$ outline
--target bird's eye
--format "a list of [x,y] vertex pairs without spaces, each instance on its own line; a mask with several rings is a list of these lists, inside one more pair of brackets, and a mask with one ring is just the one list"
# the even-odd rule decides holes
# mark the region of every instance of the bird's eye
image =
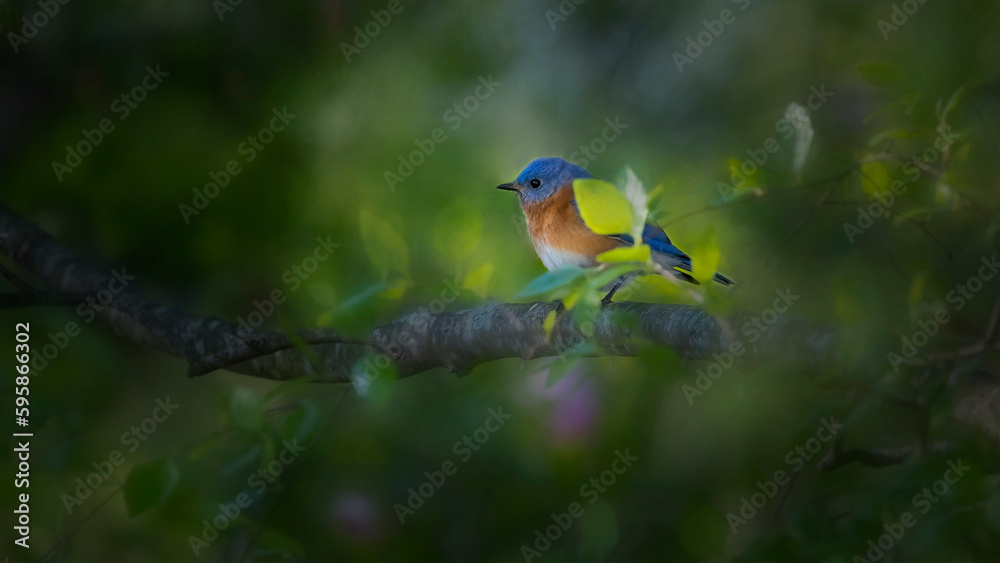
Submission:
[[530,182],[530,186],[533,188],[537,188],[541,186],[541,182],[540,180],[536,178],[537,179],[532,179]]

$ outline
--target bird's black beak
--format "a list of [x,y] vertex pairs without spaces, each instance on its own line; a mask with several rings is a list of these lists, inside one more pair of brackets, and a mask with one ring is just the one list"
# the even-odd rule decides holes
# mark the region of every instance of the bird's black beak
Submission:
[[497,189],[501,189],[505,190],[514,191],[518,192],[521,191],[516,185],[515,183],[506,183],[497,186]]

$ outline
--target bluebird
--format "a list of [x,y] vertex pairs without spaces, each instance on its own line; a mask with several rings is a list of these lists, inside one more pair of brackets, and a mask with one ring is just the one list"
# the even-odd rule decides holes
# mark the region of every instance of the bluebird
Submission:
[[[586,169],[558,157],[548,157],[535,159],[520,173],[514,182],[499,185],[497,188],[516,192],[527,221],[528,231],[538,256],[549,271],[565,266],[595,267],[599,265],[597,255],[616,248],[631,246],[635,242],[630,234],[601,235],[590,230],[582,219],[574,197],[573,180],[593,177]],[[652,261],[686,282],[699,283],[686,272],[691,272],[691,258],[672,244],[665,232],[656,223],[646,222],[641,240],[650,247]],[[607,284],[610,291],[602,302],[608,304],[614,294],[629,278],[624,277]],[[735,283],[717,272],[713,280],[726,286]]]

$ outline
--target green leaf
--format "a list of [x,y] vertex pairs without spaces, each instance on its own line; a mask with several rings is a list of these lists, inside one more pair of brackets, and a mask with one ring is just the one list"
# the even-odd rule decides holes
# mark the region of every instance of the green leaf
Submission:
[[389,284],[382,282],[371,285],[360,291],[352,295],[336,306],[330,314],[330,318],[321,317],[328,322],[335,318],[348,314],[371,301],[375,296],[389,288]]
[[408,288],[412,285],[411,282],[408,278],[399,278],[386,285],[385,289],[378,293],[379,297],[392,300],[398,300],[402,298]]
[[712,280],[717,269],[720,261],[721,254],[717,244],[717,240],[714,227],[710,224],[703,233],[698,244],[692,248],[691,256],[692,270],[691,275],[697,280],[702,283],[706,283]]
[[888,65],[879,63],[861,64],[858,68],[863,78],[872,85],[883,88],[894,90],[903,90],[906,86],[906,79],[902,71]]
[[901,223],[909,219],[928,215],[934,211],[934,208],[926,206],[917,205],[894,215],[894,225],[898,226]]
[[478,296],[482,298],[486,297],[488,292],[489,282],[493,274],[494,268],[492,263],[488,262],[483,264],[474,270],[468,273],[463,281],[463,286],[473,292]]
[[650,258],[650,246],[643,244],[630,246],[613,249],[602,253],[597,256],[598,262],[647,262]]
[[614,266],[601,269],[588,281],[591,288],[601,288],[620,276],[632,271],[639,269],[633,264],[625,263],[627,264],[619,264]]
[[576,179],[573,184],[574,193],[580,213],[586,224],[591,230],[598,234],[615,234],[630,233],[633,221],[633,213],[631,205],[625,196],[612,184],[597,179]]
[[734,157],[728,160],[728,168],[732,184],[737,191],[750,189],[759,186],[758,178],[760,169],[756,167],[748,174],[744,174],[741,168],[742,162]]
[[880,161],[872,161],[864,164],[861,169],[861,178],[863,191],[872,196],[885,191],[889,189],[891,179],[885,165]]
[[587,293],[586,288],[582,285],[578,285],[561,298],[563,305],[566,310],[572,310],[580,299],[584,297]]
[[128,516],[133,518],[147,509],[160,503],[170,496],[175,489],[180,477],[179,471],[174,462],[167,458],[161,458],[135,466],[130,472],[126,480],[124,488],[124,495]]
[[657,275],[655,276],[647,276],[638,278],[631,283],[632,295],[631,299],[635,301],[659,301],[664,299],[677,300],[685,300],[688,296],[681,288],[679,284],[662,276]]
[[387,223],[379,219],[367,211],[362,211],[360,215],[360,225],[363,244],[370,259],[382,276],[382,282],[386,279],[388,272],[397,272],[407,276],[409,268],[409,258],[408,247],[404,239]]
[[264,408],[263,403],[254,391],[244,386],[236,386],[231,391],[228,404],[230,414],[237,426],[250,431],[259,431],[263,428],[264,416]]
[[566,266],[555,270],[547,272],[536,278],[518,292],[515,296],[517,298],[525,298],[540,295],[565,286],[586,274],[586,270],[575,266]]
[[337,293],[335,287],[328,283],[321,281],[310,281],[305,287],[310,296],[317,303],[324,306],[331,306],[337,303]]

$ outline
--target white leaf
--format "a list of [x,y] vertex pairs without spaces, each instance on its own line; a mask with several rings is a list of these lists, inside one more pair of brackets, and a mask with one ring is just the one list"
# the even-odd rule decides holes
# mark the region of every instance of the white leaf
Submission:
[[813,139],[814,133],[809,115],[809,111],[800,104],[793,102],[787,108],[785,114],[785,118],[793,127],[795,131],[795,143],[792,170],[795,175],[797,180],[801,179],[801,175],[805,165]]
[[642,183],[630,167],[626,167],[625,172],[624,194],[631,205],[633,209],[633,230],[632,234],[635,241],[641,241],[642,232],[648,215],[647,196]]

